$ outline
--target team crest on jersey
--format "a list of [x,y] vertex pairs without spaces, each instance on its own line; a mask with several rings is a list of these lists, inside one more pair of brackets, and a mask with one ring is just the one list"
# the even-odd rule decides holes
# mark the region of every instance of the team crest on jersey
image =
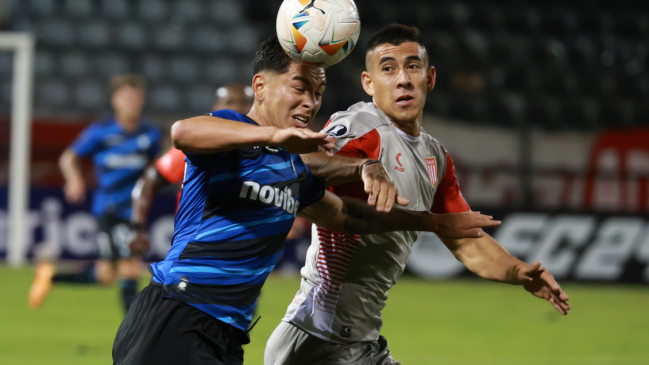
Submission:
[[430,179],[432,185],[435,186],[438,181],[437,166],[436,159],[437,158],[434,157],[430,158],[426,158],[426,165],[427,169]]
[[341,138],[346,136],[349,134],[349,130],[347,126],[343,124],[337,124],[333,126],[332,126],[323,132],[327,134],[331,137],[337,138]]

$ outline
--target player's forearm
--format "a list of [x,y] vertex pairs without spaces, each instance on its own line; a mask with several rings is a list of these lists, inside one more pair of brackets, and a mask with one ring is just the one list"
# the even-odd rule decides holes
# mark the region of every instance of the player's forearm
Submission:
[[274,127],[259,126],[208,116],[201,116],[175,122],[172,126],[171,131],[171,135],[173,143],[176,148],[185,152],[196,153],[214,153],[256,146],[269,146],[273,136],[278,129]]
[[69,148],[62,153],[59,159],[59,167],[64,178],[66,182],[73,180],[82,180],[83,177],[80,165],[80,158]]
[[159,174],[155,166],[151,166],[146,169],[144,173],[137,182],[132,192],[132,208],[131,223],[136,226],[146,227],[148,215],[156,193],[161,189],[171,184]]
[[328,157],[326,153],[321,152],[317,153],[305,154],[301,155],[302,159],[309,168],[313,175],[317,177],[327,187],[361,180],[362,166],[368,159],[339,156]]
[[518,279],[518,270],[527,265],[510,254],[490,236],[486,234],[482,237],[456,240],[450,240],[442,238],[442,240],[459,261],[463,262],[468,269],[486,280],[513,284],[517,285],[522,284]]

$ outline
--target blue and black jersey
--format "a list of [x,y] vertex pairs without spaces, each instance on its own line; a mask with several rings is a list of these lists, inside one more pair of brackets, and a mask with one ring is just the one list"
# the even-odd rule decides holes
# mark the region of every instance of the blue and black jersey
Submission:
[[[151,265],[154,281],[163,284],[165,295],[185,302],[220,320],[242,330],[247,330],[262,286],[281,255],[285,239],[299,210],[321,199],[324,194],[324,187],[311,173],[299,156],[277,147],[251,147],[220,153],[199,155],[188,153],[183,189],[176,220],[172,246],[165,260]],[[210,115],[256,125],[254,121],[239,113],[229,110],[221,110]]]
[[160,150],[160,129],[152,122],[145,120],[140,121],[137,131],[127,132],[112,116],[94,123],[87,127],[73,143],[70,148],[81,158],[92,157],[97,180],[97,188],[93,193],[92,211],[95,216],[100,217],[108,213],[124,219],[130,219],[131,213],[131,194],[136,182],[146,167],[156,156]]

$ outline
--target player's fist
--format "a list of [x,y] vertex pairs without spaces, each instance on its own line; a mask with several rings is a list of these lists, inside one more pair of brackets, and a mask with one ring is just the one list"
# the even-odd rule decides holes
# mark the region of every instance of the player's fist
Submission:
[[74,204],[79,204],[83,203],[85,199],[86,191],[85,183],[82,178],[73,178],[65,182],[64,188],[64,194],[67,202]]
[[129,244],[129,248],[132,256],[141,256],[148,251],[150,245],[148,235],[145,231],[137,231],[133,233],[133,238]]
[[366,166],[362,169],[361,177],[364,184],[364,191],[369,194],[368,201],[368,205],[376,205],[376,210],[380,212],[389,212],[396,201],[398,205],[406,206],[410,203],[406,198],[399,196],[397,186],[390,178],[387,171],[382,163],[373,163]]
[[485,236],[482,228],[499,226],[501,222],[493,219],[493,217],[480,214],[480,212],[464,212],[460,213],[435,214],[431,216],[433,221],[432,224],[433,228],[432,231],[441,237],[451,239],[478,238]]
[[334,144],[327,140],[328,135],[325,133],[317,133],[304,128],[294,128],[281,129],[277,129],[273,134],[269,140],[269,145],[282,147],[292,153],[297,154],[304,154],[322,151],[329,152],[334,148]]

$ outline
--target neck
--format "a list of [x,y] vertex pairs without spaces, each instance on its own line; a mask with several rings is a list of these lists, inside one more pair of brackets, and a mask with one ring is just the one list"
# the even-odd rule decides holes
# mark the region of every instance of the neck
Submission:
[[396,127],[410,135],[416,137],[420,135],[420,131],[422,123],[422,118],[421,113],[417,118],[410,120],[398,120],[390,118],[393,123],[394,123]]
[[116,112],[115,117],[115,118],[120,125],[125,129],[128,131],[133,131],[137,129],[139,120],[140,118],[139,116],[135,117],[129,115],[125,115],[117,113]]
[[247,116],[261,126],[275,126],[270,119],[271,118],[265,118],[264,115],[262,106],[256,103],[255,103],[247,115]]

